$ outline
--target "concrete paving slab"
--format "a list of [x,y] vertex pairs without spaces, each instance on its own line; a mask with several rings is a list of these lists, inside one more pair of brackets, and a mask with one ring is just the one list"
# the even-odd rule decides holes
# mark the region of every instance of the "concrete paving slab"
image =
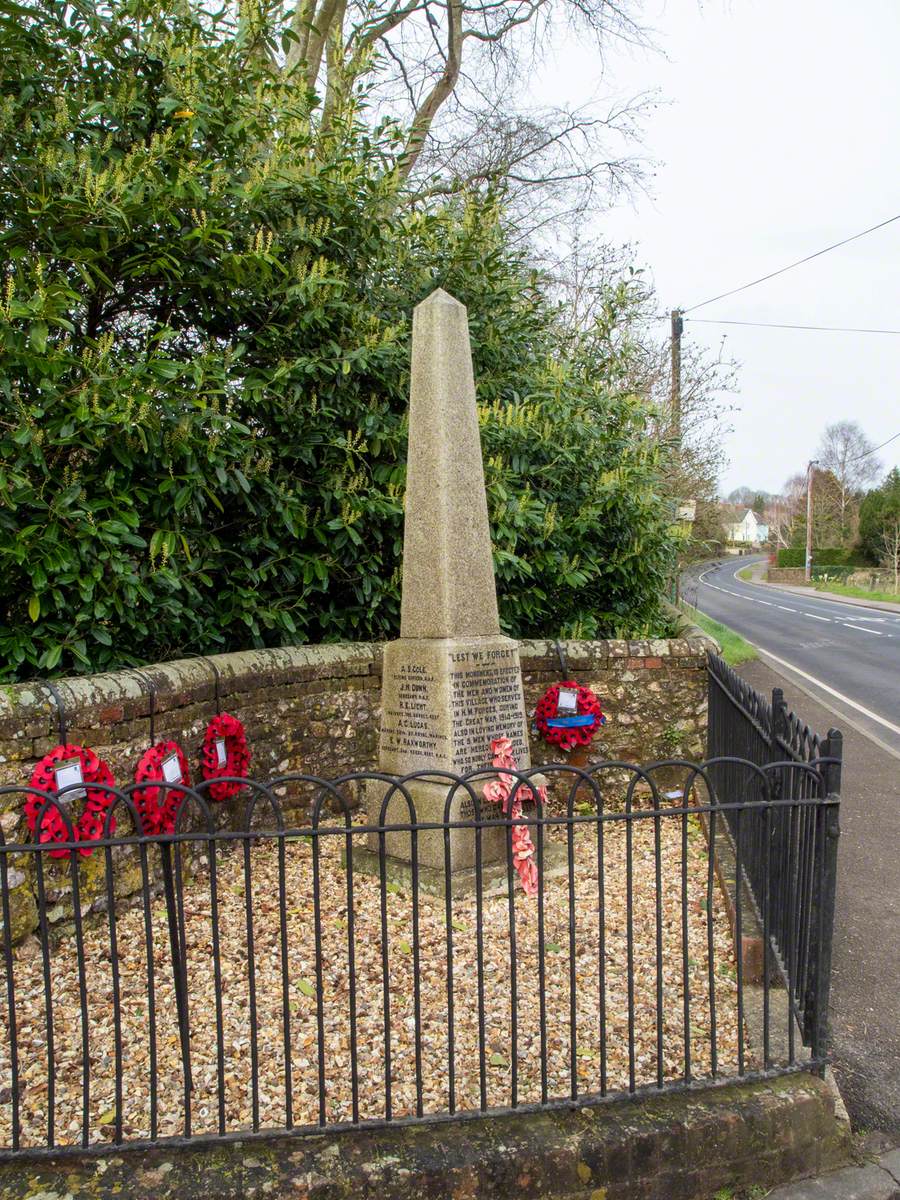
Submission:
[[777,1188],[768,1195],[768,1200],[900,1200],[900,1185],[890,1172],[884,1169],[880,1163],[848,1168],[810,1180]]
[[895,1180],[900,1184],[900,1148],[889,1152],[880,1159],[880,1166],[884,1169],[891,1173]]
[[899,764],[894,756],[859,732],[847,726],[834,711],[809,696],[758,660],[740,667],[739,673],[765,695],[775,686],[783,686],[787,703],[814,729],[823,733],[832,725],[844,730],[841,819],[830,1013],[834,1075],[856,1131],[880,1130],[896,1142],[900,1141],[900,1025],[897,1020],[897,998],[900,994],[900,956],[897,952],[898,886],[897,844],[900,839],[900,809],[897,802]]

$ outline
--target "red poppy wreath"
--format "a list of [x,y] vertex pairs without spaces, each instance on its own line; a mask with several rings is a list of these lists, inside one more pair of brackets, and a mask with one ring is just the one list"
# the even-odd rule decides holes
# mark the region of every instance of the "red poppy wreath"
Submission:
[[[68,807],[77,800],[84,798],[84,807],[77,821],[73,821],[74,837],[70,837],[60,811],[54,806],[47,806],[40,819],[39,844],[72,841],[88,843],[97,840],[103,835],[106,816],[116,797],[109,789],[115,786],[110,767],[90,749],[73,744],[62,744],[57,746],[37,763],[31,777],[31,785],[53,795],[74,784],[60,799]],[[25,802],[24,810],[30,834],[35,833],[41,808],[47,803],[41,796],[29,792]],[[67,849],[49,850],[50,857],[69,858],[72,852]],[[93,851],[93,847],[79,847],[80,855],[89,856]],[[115,819],[111,818],[108,831],[111,836],[115,829]]]
[[182,783],[190,787],[190,776],[186,757],[178,742],[167,740],[158,743],[144,752],[135,769],[135,783],[147,785],[133,791],[133,798],[142,822],[142,827],[144,835],[168,834],[174,831],[177,815],[185,796],[185,792],[175,787],[161,787],[152,785],[164,782],[171,784]]
[[[216,780],[222,777],[246,778],[251,757],[243,724],[239,719],[226,713],[220,713],[208,725],[201,751],[201,774],[205,780]],[[213,801],[223,801],[237,794],[242,789],[239,782],[211,782],[208,791]]]
[[537,705],[534,718],[535,727],[546,742],[568,751],[579,745],[589,745],[595,733],[606,721],[598,699],[591,689],[570,680],[549,687]]

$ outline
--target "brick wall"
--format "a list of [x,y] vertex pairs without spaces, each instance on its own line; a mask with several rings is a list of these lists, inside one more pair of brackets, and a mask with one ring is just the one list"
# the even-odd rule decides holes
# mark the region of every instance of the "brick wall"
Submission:
[[[252,752],[251,775],[262,780],[290,771],[329,777],[376,767],[382,657],[380,645],[340,644],[252,651],[216,656],[221,706],[243,720]],[[662,757],[703,755],[706,716],[705,638],[669,640],[572,642],[559,644],[567,664],[563,672],[555,642],[529,641],[520,644],[527,707],[530,712],[547,686],[568,676],[595,689],[609,720],[592,747],[594,758],[645,761]],[[94,748],[109,764],[117,784],[131,783],[136,762],[151,741],[150,692],[137,673],[124,671],[54,681],[63,702],[68,741]],[[181,743],[194,773],[205,729],[216,710],[214,675],[206,660],[187,659],[141,668],[155,685],[154,739],[173,738]],[[60,742],[59,713],[46,686],[33,682],[0,689],[0,786],[27,784],[36,761]],[[34,864],[30,856],[11,855],[7,864],[13,938],[17,940],[36,926]],[[105,903],[104,855],[94,854],[81,860],[79,885],[83,906],[100,909]],[[28,839],[22,816],[23,794],[0,794],[0,829],[6,842]],[[70,888],[68,863],[48,864],[48,887],[63,898]],[[132,894],[141,884],[136,862],[117,869],[115,879],[120,895]],[[532,739],[532,758],[538,764],[559,757],[541,741]],[[236,824],[247,800],[240,799],[240,809],[222,806],[221,820]],[[64,927],[67,909],[62,903],[53,910]],[[288,819],[302,820],[305,813],[288,813]]]
[[[338,644],[252,651],[216,656],[222,708],[243,720],[253,755],[251,774],[264,780],[277,772],[300,771],[326,776],[373,768],[376,764],[382,648],[371,644]],[[706,702],[705,661],[707,642],[699,638],[640,641],[561,642],[568,669],[564,673],[554,642],[521,642],[521,659],[529,712],[547,686],[568,675],[596,690],[609,722],[594,744],[598,757],[644,760],[678,752],[687,755],[702,753]],[[69,740],[92,747],[108,761],[118,783],[131,782],[137,759],[150,742],[150,694],[136,673],[124,671],[55,681],[64,705]],[[191,765],[196,763],[206,725],[215,712],[214,674],[203,659],[188,659],[142,668],[156,686],[155,738],[170,737],[182,742]],[[60,741],[57,710],[47,687],[33,681],[0,690],[0,785],[27,782],[35,762]],[[548,761],[547,746],[532,742],[535,761]],[[7,838],[13,828],[9,817],[0,819]]]
[[806,583],[805,574],[805,569],[802,567],[773,567],[769,566],[766,579],[771,583],[782,583],[792,585],[802,585]]
[[[591,762],[602,758],[644,762],[658,758],[678,756],[695,757],[704,753],[706,722],[706,651],[712,643],[701,638],[636,641],[617,640],[561,643],[568,671],[564,676],[554,642],[526,641],[520,644],[527,712],[531,713],[545,688],[567,676],[595,690],[608,721],[592,745]],[[559,759],[559,753],[532,735],[531,748],[533,761],[540,763]]]

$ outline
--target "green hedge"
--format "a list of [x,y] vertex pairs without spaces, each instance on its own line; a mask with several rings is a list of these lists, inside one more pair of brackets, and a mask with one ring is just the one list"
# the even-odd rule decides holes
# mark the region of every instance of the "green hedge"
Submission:
[[865,559],[856,548],[843,549],[839,548],[813,550],[813,565],[820,567],[832,566],[839,567],[853,567],[865,565]]
[[[858,550],[852,548],[848,549],[831,547],[813,549],[813,567],[854,567],[867,565],[865,559]],[[805,548],[801,547],[779,548],[777,555],[777,567],[805,567]]]
[[640,279],[611,285],[596,324],[576,334],[488,197],[413,210],[399,196],[391,165],[399,135],[370,119],[356,95],[322,135],[314,96],[269,68],[250,21],[196,7],[126,3],[81,7],[36,0],[0,32],[0,679],[103,670],[185,654],[314,641],[385,638],[398,633],[411,310],[438,285],[469,306],[502,626],[512,636],[641,637],[668,631],[661,603],[676,551],[646,401],[632,393]]

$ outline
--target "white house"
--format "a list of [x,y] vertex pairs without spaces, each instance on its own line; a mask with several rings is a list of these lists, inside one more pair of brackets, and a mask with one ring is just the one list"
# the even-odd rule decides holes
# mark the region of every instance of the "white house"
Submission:
[[768,541],[769,531],[768,526],[757,513],[748,508],[739,522],[725,524],[726,537],[729,542],[740,542],[758,546]]

